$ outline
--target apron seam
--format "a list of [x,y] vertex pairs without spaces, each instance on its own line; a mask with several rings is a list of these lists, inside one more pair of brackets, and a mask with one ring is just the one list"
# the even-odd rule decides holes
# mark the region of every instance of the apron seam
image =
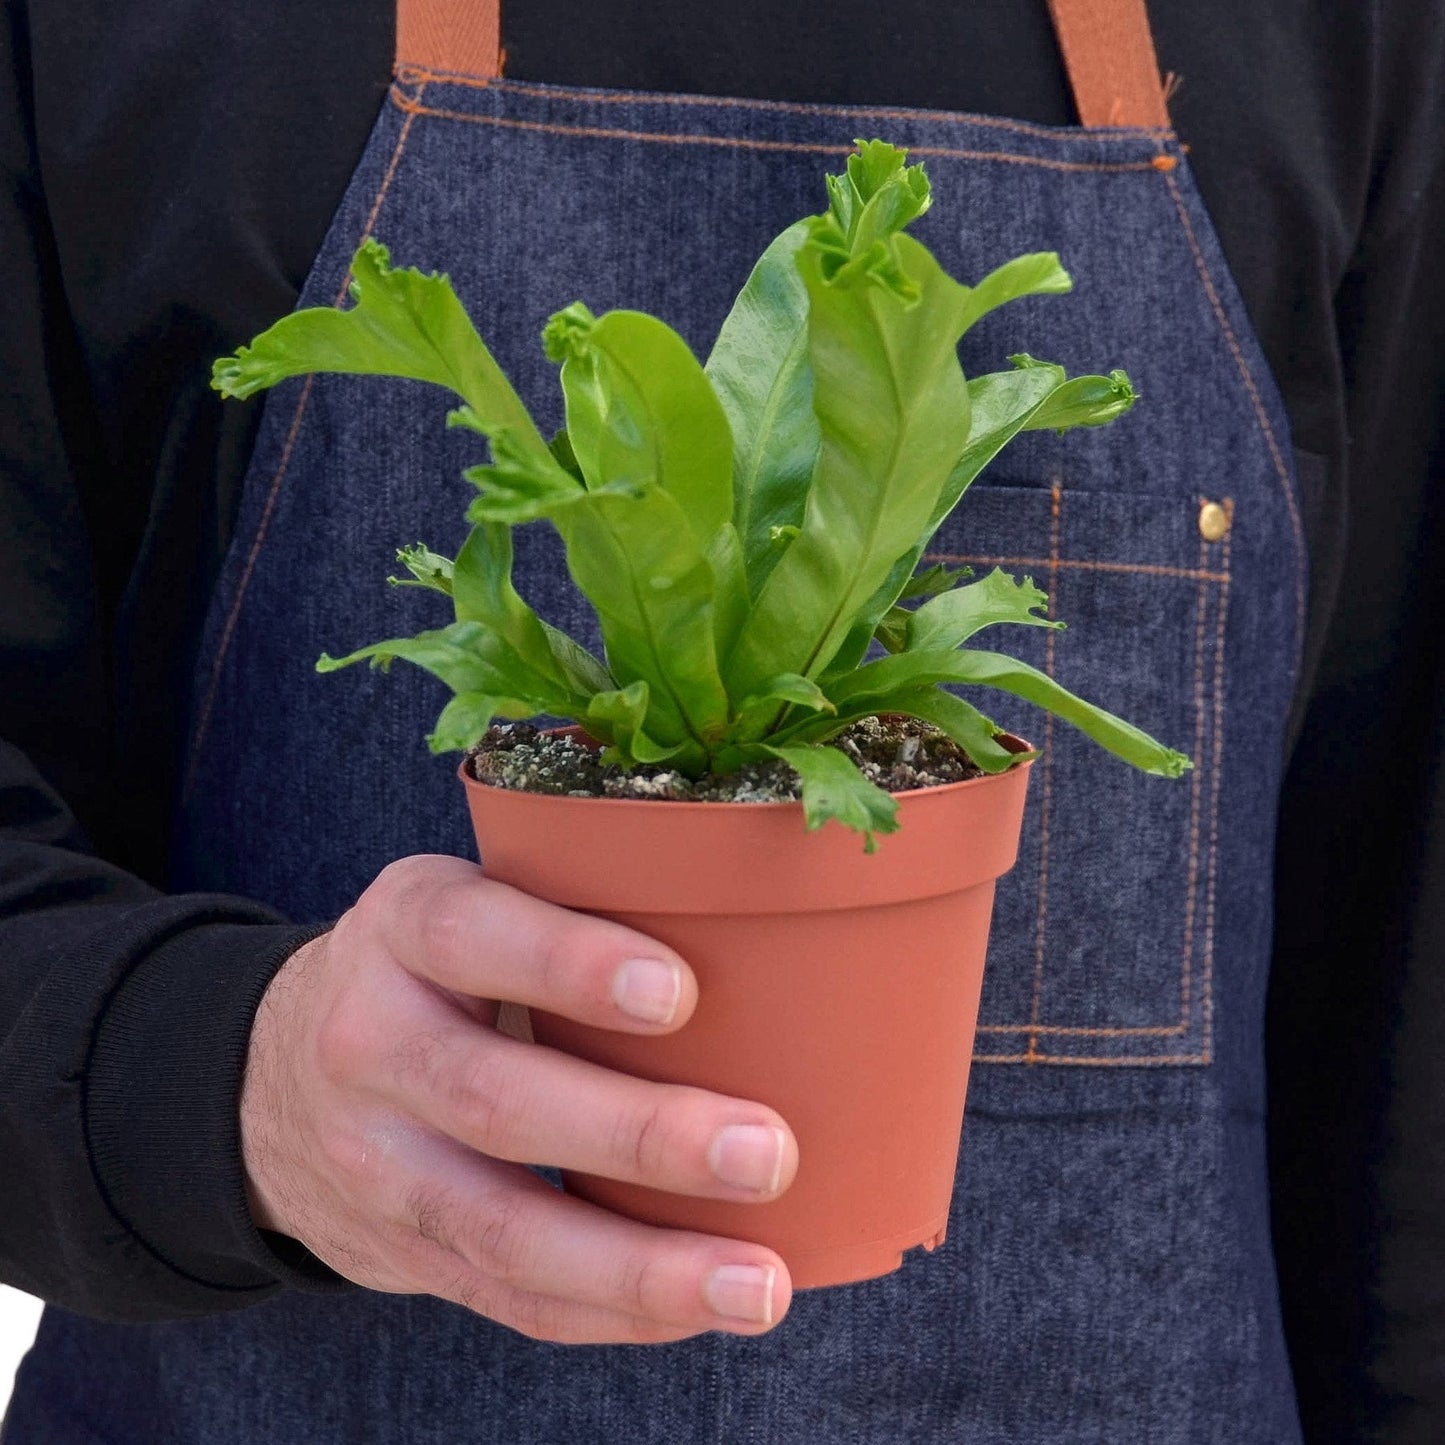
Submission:
[[1098,1067],[1131,1068],[1169,1067],[1184,1065],[1208,1065],[1213,1061],[1207,1049],[1196,1054],[1152,1055],[1037,1055],[1031,1058],[1026,1054],[973,1054],[973,1063],[997,1065],[1013,1065],[1024,1064],[1066,1066],[1074,1068]]
[[682,107],[747,109],[786,114],[873,118],[881,120],[956,121],[1043,139],[1077,143],[1116,140],[1168,140],[1176,138],[1174,127],[1054,127],[996,116],[956,110],[767,100],[763,98],[730,96],[714,97],[683,92],[649,91],[613,92],[499,78],[491,79],[403,64],[393,72],[398,84],[435,83],[600,104],[641,103]]
[[[310,375],[302,387],[278,462],[268,487],[266,499],[223,629],[210,672],[207,690],[190,744],[181,796],[183,806],[188,800],[199,772],[197,765],[209,728],[225,662],[257,562],[270,533],[270,524],[286,478],[314,386],[316,376]],[[390,160],[363,226],[362,239],[369,237],[396,175],[413,127],[414,117],[409,115],[402,125]],[[352,276],[348,267],[333,304],[339,306],[347,294]]]
[[[1048,869],[1051,845],[1054,714],[1049,710],[1045,715],[1043,772],[1040,823],[1041,832],[1038,901],[1035,925],[1035,964],[1026,1055],[1031,1063],[1038,1059],[1038,1028],[1041,1012],[1048,905]],[[1062,511],[1062,482],[1056,477],[1050,487],[1049,615],[1056,617]],[[1057,632],[1051,628],[1046,635],[1044,671],[1052,680],[1055,676]]]
[[[1291,681],[1298,677],[1304,640],[1307,604],[1307,557],[1300,511],[1289,468],[1286,463],[1252,368],[1240,344],[1213,279],[1211,270],[1196,235],[1176,179],[1171,172],[1162,172],[1206,295],[1243,383],[1285,498],[1295,550],[1295,630]],[[1226,537],[1225,558],[1230,548]]]
[[923,560],[980,566],[1030,567],[1048,569],[1053,568],[1155,576],[1204,582],[1226,583],[1230,580],[1227,573],[1199,568],[1187,568],[1158,564],[1140,564],[1102,561],[1093,559],[1045,558],[935,552],[930,551]]
[[[1221,795],[1225,714],[1224,679],[1224,657],[1229,597],[1229,588],[1226,583],[1221,589],[1216,629],[1214,718],[1208,871],[1207,875],[1203,994],[1204,1049],[1207,1057],[1212,1054],[1213,1011],[1214,1005],[1212,990],[1219,820],[1219,800]],[[1230,525],[1223,539],[1223,567],[1229,571],[1234,509],[1232,499],[1227,499],[1224,505]]]
[[[1188,859],[1189,885],[1186,907],[1185,1018],[1187,1023],[1189,999],[1188,995],[1197,921],[1200,828],[1202,809],[1202,770],[1196,766],[1191,782],[1190,842]],[[1206,625],[1208,606],[1207,583],[1201,581],[1198,586],[1195,637],[1195,677],[1196,723],[1193,757],[1202,759],[1205,747],[1204,662]],[[1199,563],[1201,572],[1207,560],[1207,542],[1201,532],[1199,547]]]
[[[404,114],[517,131],[586,139],[619,140],[650,144],[692,145],[780,153],[845,156],[853,150],[851,142],[832,143],[780,141],[686,133],[651,132],[608,127],[572,126],[507,117],[483,115],[429,106],[408,97],[395,84],[390,90],[390,102]],[[1153,159],[1134,162],[1071,162],[1007,153],[919,145],[907,147],[911,157],[965,160],[1022,165],[1063,172],[1100,173],[1135,173],[1157,170]]]

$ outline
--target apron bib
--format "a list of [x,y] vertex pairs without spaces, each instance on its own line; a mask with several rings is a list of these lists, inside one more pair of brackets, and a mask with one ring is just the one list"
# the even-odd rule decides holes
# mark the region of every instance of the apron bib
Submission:
[[[403,3],[396,83],[301,298],[306,306],[337,301],[355,245],[375,233],[399,264],[446,271],[545,434],[562,421],[556,374],[537,341],[544,319],[567,302],[655,311],[704,355],[752,261],[785,224],[826,204],[821,179],[862,135],[893,140],[927,163],[939,203],[915,228],[950,273],[972,281],[1020,251],[1056,249],[1077,283],[1072,296],[1015,302],[970,331],[962,358],[969,375],[1026,349],[1079,373],[1126,367],[1144,400],[1110,428],[1015,441],[937,536],[932,558],[1032,573],[1070,631],[1017,630],[1008,648],[1196,759],[1188,779],[1173,783],[1137,774],[1023,704],[987,695],[990,716],[1043,746],[1017,868],[1000,884],[948,1243],[883,1280],[798,1295],[783,1326],[760,1340],[711,1335],[673,1346],[569,1348],[536,1343],[429,1297],[285,1294],[244,1312],[162,1326],[109,1326],[50,1311],[19,1386],[8,1439],[245,1445],[348,1442],[634,1445],[716,1442],[1019,1445],[1291,1445],[1299,1436],[1271,1261],[1264,1148],[1262,1032],[1276,798],[1303,619],[1304,555],[1285,416],[1159,96],[1147,28],[1119,36],[1061,2],[1057,19],[1086,127],[1062,129],[950,113],[564,89],[498,78],[495,8]],[[441,427],[449,398],[412,383],[323,376],[271,394],[199,664],[189,776],[177,835],[176,886],[242,892],[308,921],[335,917],[392,858],[415,852],[473,853],[454,759],[430,757],[422,742],[444,698],[416,669],[314,676],[315,657],[449,621],[441,598],[385,586],[399,544],[456,551],[477,439]],[[596,647],[599,641],[545,528],[517,532],[517,587],[544,616]]]

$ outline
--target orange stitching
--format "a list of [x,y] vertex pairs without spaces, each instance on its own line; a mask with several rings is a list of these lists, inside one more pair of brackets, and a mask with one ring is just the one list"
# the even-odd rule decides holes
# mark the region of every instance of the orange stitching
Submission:
[[188,802],[197,772],[200,751],[205,739],[219,688],[221,669],[229,648],[245,595],[278,499],[280,479],[285,475],[300,429],[301,423],[315,378],[309,375],[303,386],[252,544],[218,646],[207,691],[190,750],[181,801]]
[[[1052,781],[1053,737],[1053,713],[1046,711],[1044,728],[1039,883],[1035,941],[1035,962],[1030,1024],[1037,1024],[1040,1019],[1047,920]],[[1062,487],[1056,479],[1051,487],[1049,616],[1056,617],[1058,574],[1057,561],[1060,547]],[[1056,672],[1055,631],[1051,628],[1046,636],[1045,673],[1052,678]],[[1037,1050],[1037,1034],[1030,1032],[1026,1051],[1032,1056]]]
[[[1212,1034],[1213,1014],[1212,981],[1217,866],[1218,806],[1221,788],[1224,715],[1224,658],[1229,592],[1227,587],[1222,590],[1216,629],[1214,728],[1211,789],[1211,817],[1206,896],[1206,917],[1203,1001],[1204,1051],[1207,1058],[1212,1052]],[[1228,570],[1233,518],[1233,501],[1226,498],[1225,507],[1231,525],[1224,538],[1224,563]]]
[[1207,296],[1248,394],[1285,497],[1295,546],[1296,659],[1302,650],[1306,620],[1306,599],[1303,562],[1305,551],[1302,522],[1291,482],[1291,477],[1254,378],[1225,312],[1195,234],[1174,176],[1167,172],[1164,177],[1172,197]]
[[[1169,140],[1175,136],[1172,128],[1109,128],[1106,133],[1084,128],[1057,128],[960,111],[855,106],[832,103],[801,103],[732,96],[722,97],[666,92],[634,91],[589,91],[507,79],[490,80],[458,73],[445,73],[404,65],[395,71],[396,79],[406,82],[431,81],[478,89],[491,89],[600,104],[636,103],[763,110],[778,113],[936,122],[943,118],[1044,139],[1072,142],[1123,139]],[[1156,157],[1148,163],[1156,169],[1160,158]]]
[[[976,1063],[1056,1063],[1155,1064],[1165,1062],[1209,1063],[1212,1038],[1212,961],[1214,912],[1213,871],[1218,828],[1218,771],[1222,745],[1223,627],[1227,586],[1223,593],[1216,635],[1214,704],[1215,724],[1211,802],[1211,857],[1206,899],[1205,967],[1202,974],[1200,997],[1205,1036],[1204,1053],[1167,1059],[1150,1055],[1093,1056],[1088,1059],[1050,1056],[1037,1050],[1038,1038],[1046,1035],[1088,1038],[1119,1038],[1170,1037],[1187,1033],[1192,995],[1193,938],[1197,906],[1200,804],[1202,769],[1197,767],[1192,785],[1188,892],[1186,898],[1185,944],[1181,976],[1181,1017],[1177,1025],[1110,1027],[1043,1025],[1038,1022],[1039,957],[1036,951],[1035,1004],[1029,1024],[977,1024],[977,1034],[1028,1034],[1027,1052],[1017,1055],[975,1055]],[[1199,579],[1195,656],[1196,762],[1203,758],[1205,739],[1203,668],[1208,581],[1229,582],[1229,538],[1226,532],[1223,573],[1212,573],[1203,568],[1173,571]],[[1052,559],[1002,559],[1014,561],[1015,565],[1056,566]],[[930,560],[979,561],[945,554],[930,555]],[[1048,775],[1045,771],[1044,819],[1048,817]],[[1232,525],[1233,499],[1222,502]],[[1047,650],[1045,671],[1052,671]],[[1201,561],[1207,548],[1201,539]]]
[[977,1024],[976,1032],[997,1034],[1024,1033],[1043,1035],[1091,1037],[1168,1037],[1187,1032],[1187,1023],[1181,1024],[1150,1026],[1087,1027],[1083,1026],[1028,1024],[1024,1025]]
[[[1181,984],[1182,1004],[1182,1017],[1187,1023],[1191,992],[1194,930],[1196,918],[1199,850],[1199,826],[1201,810],[1202,768],[1196,766],[1191,782],[1191,802],[1188,865],[1188,886],[1186,896],[1184,959]],[[1194,758],[1202,762],[1203,755],[1205,719],[1203,670],[1207,597],[1206,584],[1201,582],[1198,589],[1194,686],[1196,717]],[[1206,556],[1207,541],[1201,536],[1199,545],[1201,568]]]
[[975,1054],[971,1062],[982,1064],[1050,1064],[1089,1067],[1120,1067],[1127,1066],[1150,1067],[1189,1064],[1207,1064],[1211,1062],[1208,1054],[1156,1056],[1077,1056],[1038,1054],[989,1055]]
[[[270,522],[275,509],[314,384],[315,376],[309,376],[302,389],[282,453],[273,476],[263,510],[214,659],[207,693],[191,744],[181,802],[187,802],[197,773],[197,766],[219,688],[221,672],[260,552],[268,535]],[[363,239],[369,235],[395,176],[413,124],[410,116],[403,124],[390,162],[363,229]],[[350,278],[349,269],[334,304],[339,304],[345,297]]]
[[[475,114],[423,106],[402,95],[397,87],[391,88],[392,103],[405,113],[506,129],[583,138],[626,140],[647,143],[684,144],[777,153],[846,156],[852,149],[851,145],[776,141],[691,134],[669,134],[600,127],[570,126]],[[1068,172],[1125,172],[1150,170],[1152,163],[1066,162],[1009,154],[939,147],[911,146],[911,156],[1018,164]]]
[[930,552],[925,555],[926,561],[987,566],[1002,566],[1069,569],[1171,577],[1178,579],[1228,583],[1229,573],[1151,564],[1116,563],[1079,559],[1060,559],[996,556]]

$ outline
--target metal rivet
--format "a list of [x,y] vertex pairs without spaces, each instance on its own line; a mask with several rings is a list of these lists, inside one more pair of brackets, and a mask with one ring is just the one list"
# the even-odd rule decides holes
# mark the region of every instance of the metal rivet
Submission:
[[1201,506],[1198,519],[1199,531],[1204,540],[1211,543],[1220,541],[1227,533],[1230,527],[1230,516],[1228,510],[1218,502],[1208,501]]

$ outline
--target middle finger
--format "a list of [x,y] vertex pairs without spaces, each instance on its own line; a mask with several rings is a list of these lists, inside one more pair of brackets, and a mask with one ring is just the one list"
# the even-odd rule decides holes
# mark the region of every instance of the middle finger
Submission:
[[574,1170],[685,1195],[743,1202],[773,1199],[790,1185],[797,1169],[797,1145],[783,1118],[766,1106],[689,1087],[640,1080],[535,1044],[521,1041],[459,1020],[402,1042],[391,1053],[383,1093],[424,1124],[481,1153],[502,1160]]

